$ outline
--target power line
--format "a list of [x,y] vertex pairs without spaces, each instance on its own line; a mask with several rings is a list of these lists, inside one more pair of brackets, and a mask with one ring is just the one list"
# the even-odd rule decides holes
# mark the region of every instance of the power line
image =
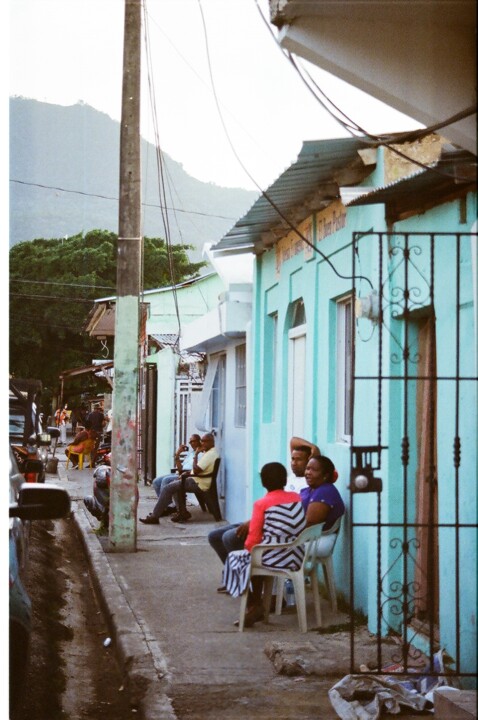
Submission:
[[[8,182],[45,189],[55,190],[61,192],[108,200],[118,202],[118,198],[116,197],[93,193],[89,193],[84,191],[68,189],[60,187],[14,179],[10,179]],[[152,203],[142,202],[142,207],[150,207],[168,210],[173,210],[180,213],[196,215],[207,217],[211,217],[228,220],[236,220],[236,218],[234,217],[196,211],[172,207],[168,207]]]
[[143,0],[144,32],[146,52],[149,94],[151,107],[155,140],[159,192],[164,206],[161,211],[163,219],[163,224],[167,248],[169,269],[173,296],[178,324],[178,335],[177,344],[179,344],[179,338],[181,334],[181,323],[175,278],[171,237],[169,223],[169,219],[166,200],[166,191],[164,166],[165,166],[163,154],[160,144],[153,77],[153,65],[151,55],[151,46],[149,40],[149,25],[148,20],[149,16],[146,9],[146,0]]
[[105,289],[115,291],[115,288],[109,287],[111,286],[94,285],[75,283],[67,283],[55,281],[46,281],[34,280],[27,278],[10,278],[10,282],[24,282],[30,284],[51,285],[55,285],[67,287],[75,287],[95,289]]
[[[404,159],[421,168],[432,172],[440,176],[454,180],[470,181],[470,178],[454,175],[441,171],[410,156],[397,148],[396,144],[413,141],[429,135],[433,132],[476,113],[476,107],[470,107],[441,122],[423,129],[407,132],[394,136],[380,136],[371,134],[352,120],[332,102],[312,77],[309,72],[297,64],[296,60],[290,52],[284,52],[285,57],[289,60],[302,80],[322,107],[351,135],[374,147],[383,146]],[[334,113],[327,106],[308,84],[301,72],[304,72],[317,90],[343,117],[349,120],[350,124],[342,120]]]
[[[476,105],[467,108],[440,122],[422,129],[402,133],[394,136],[385,136],[375,135],[369,132],[353,120],[332,101],[306,69],[300,63],[300,67],[292,53],[284,50],[274,34],[259,5],[258,0],[255,0],[256,6],[263,21],[276,44],[286,59],[290,62],[308,90],[330,116],[337,122],[350,134],[375,147],[381,144],[392,152],[420,168],[428,170],[438,175],[454,180],[471,181],[466,177],[462,177],[444,172],[425,164],[401,151],[396,148],[395,144],[418,139],[450,125],[476,113]],[[304,76],[303,72],[307,76],[308,82]]]
[[9,293],[10,297],[19,297],[28,299],[41,300],[61,300],[67,302],[82,303],[86,303],[91,304],[95,299],[87,299],[83,298],[62,296],[44,295],[27,294],[17,293]]
[[[334,273],[342,279],[351,280],[352,277],[343,275],[338,271],[327,255],[326,255],[299,230],[295,224],[291,221],[274,201],[266,191],[265,192],[246,167],[239,156],[232,142],[222,114],[216,92],[209,50],[207,31],[203,10],[201,4],[201,0],[197,0],[199,5],[202,19],[208,65],[217,109],[220,120],[227,139],[233,153],[241,167],[249,178],[259,190],[262,195],[277,213],[298,236],[305,243],[315,251],[329,265]],[[367,277],[357,276],[361,279],[369,283],[373,290],[372,282]]]

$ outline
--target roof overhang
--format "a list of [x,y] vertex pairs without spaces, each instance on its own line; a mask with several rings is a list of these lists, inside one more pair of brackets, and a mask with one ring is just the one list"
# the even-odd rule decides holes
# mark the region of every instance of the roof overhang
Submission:
[[99,362],[96,364],[85,366],[80,367],[62,371],[59,375],[60,380],[66,380],[71,378],[77,376],[88,373],[94,373],[98,375],[103,374],[105,377],[105,371],[110,369],[114,367],[114,361],[106,361],[104,362]]
[[444,148],[440,159],[426,167],[419,170],[413,174],[382,187],[373,189],[367,188],[361,188],[364,192],[357,194],[349,199],[342,197],[344,204],[351,206],[378,204],[386,204],[386,216],[388,220],[394,221],[425,210],[429,207],[461,197],[469,192],[476,191],[477,177],[476,156],[464,150],[449,146]]
[[[368,147],[362,140],[355,138],[343,138],[339,139],[304,142],[297,160],[259,197],[251,208],[212,249],[215,253],[248,252],[260,253],[269,248],[314,212],[323,209],[339,198],[341,186],[359,184],[370,174],[374,166],[369,160],[364,160],[359,151]],[[270,198],[281,212],[279,213],[267,198]]]

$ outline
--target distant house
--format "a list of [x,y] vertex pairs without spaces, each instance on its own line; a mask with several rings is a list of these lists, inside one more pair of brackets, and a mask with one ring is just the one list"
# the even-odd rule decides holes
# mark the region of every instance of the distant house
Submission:
[[250,486],[246,481],[250,450],[248,446],[246,432],[248,412],[247,400],[248,388],[248,376],[249,332],[252,310],[252,254],[240,257],[224,258],[210,257],[210,261],[222,278],[224,286],[217,305],[208,313],[187,324],[183,329],[180,345],[182,350],[188,353],[202,353],[206,356],[207,368],[200,405],[195,417],[196,426],[202,431],[212,430],[215,435],[217,448],[222,459],[218,481],[220,501],[223,516],[230,522],[238,522],[246,520],[250,502]]
[[[217,273],[211,272],[206,275],[175,286],[144,291],[142,295],[142,318],[140,332],[140,377],[139,400],[141,411],[138,443],[140,476],[148,483],[156,476],[170,472],[175,448],[181,443],[187,442],[189,433],[198,431],[194,423],[195,407],[199,404],[205,370],[202,355],[186,355],[180,352],[179,341],[181,333],[187,324],[206,314],[218,305],[220,293],[224,291],[223,281]],[[115,296],[97,299],[85,329],[90,335],[99,339],[114,336]]]
[[[289,465],[288,440],[293,434],[315,442],[334,462],[340,475],[337,484],[348,508],[334,556],[336,582],[348,604],[366,614],[371,632],[397,635],[405,654],[411,644],[425,650],[445,648],[456,674],[476,673],[476,640],[477,312],[476,157],[433,134],[418,142],[374,147],[356,138],[305,142],[298,158],[211,251],[217,255],[250,252],[255,254],[251,328],[248,334],[247,445],[248,464],[242,488],[249,513],[252,501],[263,494],[257,473],[263,463],[274,459]],[[236,399],[229,385],[225,413],[233,414]]]

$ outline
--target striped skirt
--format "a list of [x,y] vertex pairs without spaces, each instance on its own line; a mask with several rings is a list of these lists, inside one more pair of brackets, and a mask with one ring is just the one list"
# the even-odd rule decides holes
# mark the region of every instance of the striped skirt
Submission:
[[[305,528],[306,522],[302,504],[298,502],[273,506],[265,512],[264,526],[262,544],[291,543]],[[242,595],[245,591],[249,582],[251,555],[246,549],[230,552],[227,558],[223,573],[223,584],[227,589],[228,593],[235,597]],[[296,570],[300,568],[304,555],[304,549],[300,547],[295,547],[290,550],[285,549],[265,551],[262,557],[262,566],[270,568]]]

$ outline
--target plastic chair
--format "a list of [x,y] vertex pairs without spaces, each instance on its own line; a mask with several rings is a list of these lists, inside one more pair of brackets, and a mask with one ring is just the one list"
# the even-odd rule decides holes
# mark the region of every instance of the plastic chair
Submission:
[[342,517],[340,517],[329,530],[322,533],[322,537],[317,549],[317,559],[318,563],[322,568],[325,583],[329,596],[332,612],[337,614],[337,600],[333,566],[333,554],[341,524]]
[[[299,627],[300,632],[307,633],[307,624],[305,594],[305,577],[311,577],[316,621],[319,627],[322,623],[317,574],[317,546],[322,533],[323,522],[306,528],[292,543],[273,544],[262,544],[254,546],[251,553],[250,579],[255,576],[265,576],[264,589],[264,602],[265,620],[268,620],[269,615],[273,582],[274,578],[283,583],[287,579],[292,579],[294,588]],[[262,565],[262,555],[270,549],[286,549],[304,545],[304,557],[300,568],[295,571],[286,569],[269,567]],[[242,596],[240,610],[239,631],[243,632],[250,582]],[[282,606],[282,594],[279,601]]]
[[[222,520],[222,516],[220,508],[217,487],[217,479],[220,463],[220,458],[216,458],[211,478],[211,483],[209,488],[207,491],[201,490],[194,491],[194,493],[203,512],[208,512],[213,515],[214,519],[218,521]],[[186,493],[187,492],[184,488],[184,481],[182,487],[182,492]],[[209,477],[207,474],[200,477]]]
[[[341,525],[342,516],[335,521],[332,527],[322,533],[316,549],[316,556],[317,564],[321,566],[323,571],[325,584],[328,592],[331,605],[332,612],[337,614],[337,601],[333,567],[333,552]],[[284,595],[285,578],[278,578],[276,592],[276,601],[275,614],[280,616],[282,608],[282,599]]]
[[[85,457],[89,458],[89,464],[91,468],[93,465],[93,458],[95,446],[95,440],[86,440],[84,444],[83,451],[79,453],[72,450],[73,446],[71,445],[68,446],[67,450],[72,452],[78,456],[78,467],[81,471],[83,469],[84,459]],[[67,456],[66,469],[68,469],[70,461],[70,456],[68,452]]]

